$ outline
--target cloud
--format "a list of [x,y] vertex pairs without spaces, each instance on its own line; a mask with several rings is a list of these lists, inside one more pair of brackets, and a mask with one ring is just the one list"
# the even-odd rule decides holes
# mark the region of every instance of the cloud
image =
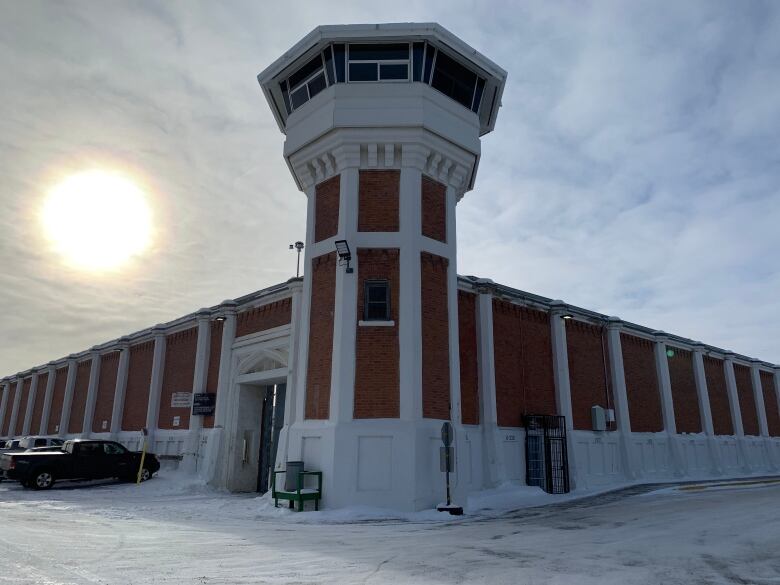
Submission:
[[[281,156],[282,138],[257,85],[254,75],[319,23],[437,20],[510,71],[496,131],[483,139],[483,155],[476,187],[459,205],[459,272],[489,277],[503,283],[776,362],[780,360],[780,307],[779,216],[780,82],[780,17],[775,3],[685,2],[659,8],[656,3],[491,3],[491,11],[478,2],[393,3],[390,7],[360,3],[289,3],[283,11],[266,3],[53,3],[29,1],[7,8],[0,36],[0,72],[4,113],[0,120],[0,238],[1,372],[11,373],[288,278],[296,261],[286,244],[304,236],[306,198],[297,191]],[[62,174],[91,165],[118,165],[139,177],[153,196],[158,229],[154,251],[114,278],[93,279],[68,269],[44,247],[35,212],[48,186]]]

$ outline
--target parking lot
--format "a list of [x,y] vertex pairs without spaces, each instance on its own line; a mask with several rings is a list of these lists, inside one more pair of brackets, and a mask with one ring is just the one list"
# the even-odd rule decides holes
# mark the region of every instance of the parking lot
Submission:
[[519,584],[570,583],[586,584],[677,583],[778,583],[780,579],[780,485],[755,484],[685,491],[668,488],[649,492],[639,489],[540,508],[525,509],[495,517],[484,515],[450,519],[427,513],[370,521],[358,511],[295,514],[283,509],[274,509],[266,499],[215,492],[184,476],[164,472],[141,486],[106,482],[58,485],[48,493],[23,490],[16,484],[0,483],[0,582],[14,585],[328,583],[352,584],[461,583]]

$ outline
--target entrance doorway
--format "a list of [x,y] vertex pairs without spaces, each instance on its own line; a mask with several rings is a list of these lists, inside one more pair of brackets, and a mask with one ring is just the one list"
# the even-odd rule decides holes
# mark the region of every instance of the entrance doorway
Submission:
[[257,491],[264,494],[270,488],[271,480],[271,475],[275,467],[280,432],[283,426],[286,394],[286,384],[282,383],[265,387],[262,399],[262,410],[259,457],[258,464]]
[[524,420],[526,431],[526,484],[541,487],[544,491],[554,494],[568,493],[570,491],[566,439],[565,417],[552,415],[525,415]]

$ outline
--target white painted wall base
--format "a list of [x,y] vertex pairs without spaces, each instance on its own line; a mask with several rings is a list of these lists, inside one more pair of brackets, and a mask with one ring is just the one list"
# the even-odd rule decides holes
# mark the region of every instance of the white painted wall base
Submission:
[[[362,419],[335,424],[325,421],[307,421],[292,425],[288,432],[288,459],[304,461],[306,469],[323,471],[323,505],[329,507],[340,507],[362,505],[412,511],[430,508],[445,500],[445,478],[439,467],[440,432],[442,420],[424,420],[417,423],[395,419]],[[469,427],[456,431],[456,471],[450,476],[454,502],[465,503],[466,493],[481,488],[481,439],[478,427]],[[284,462],[279,459],[276,469],[284,469]]]

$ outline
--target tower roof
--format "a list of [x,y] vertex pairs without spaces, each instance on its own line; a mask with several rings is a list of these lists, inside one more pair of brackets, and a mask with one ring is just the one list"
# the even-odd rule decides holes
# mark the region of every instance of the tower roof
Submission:
[[318,26],[257,76],[281,131],[286,134],[288,117],[327,88],[338,83],[377,83],[421,82],[441,92],[478,115],[481,135],[493,131],[507,74],[503,69],[437,23],[389,23],[381,24],[326,25]]

